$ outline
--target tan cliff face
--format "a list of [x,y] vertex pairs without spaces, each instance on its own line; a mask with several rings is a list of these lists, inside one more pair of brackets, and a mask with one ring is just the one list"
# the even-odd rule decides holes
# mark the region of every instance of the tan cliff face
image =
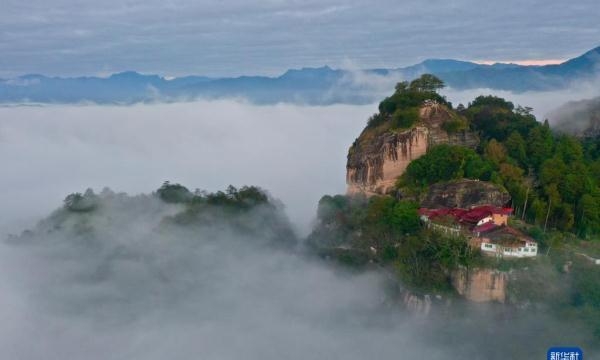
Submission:
[[458,115],[454,113],[444,105],[431,102],[427,102],[419,110],[419,121],[413,128],[401,131],[383,130],[365,130],[350,149],[348,156],[347,173],[348,194],[353,195],[362,193],[368,196],[388,193],[393,189],[396,179],[403,174],[410,162],[425,154],[429,147],[440,144],[446,144],[476,147],[480,141],[476,135],[467,131],[460,131],[449,134],[441,126],[446,122],[455,119]]
[[495,301],[504,303],[506,299],[506,290],[508,282],[508,274],[494,269],[468,269],[460,267],[452,272],[452,284],[458,293],[467,299],[476,302],[486,302]]
[[352,195],[362,193],[367,195],[384,194],[393,188],[395,179],[403,173],[410,162],[426,153],[428,145],[429,131],[426,127],[417,127],[397,133],[384,134],[375,138],[364,150],[348,156],[347,174],[348,193]]

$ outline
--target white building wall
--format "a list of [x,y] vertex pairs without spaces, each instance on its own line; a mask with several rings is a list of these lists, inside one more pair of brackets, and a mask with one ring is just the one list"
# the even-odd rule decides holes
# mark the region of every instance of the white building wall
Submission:
[[516,257],[520,258],[527,257],[535,257],[537,254],[537,246],[534,242],[532,245],[527,244],[526,246],[517,248],[505,247],[496,244],[488,243],[483,242],[480,247],[483,252],[491,255],[494,254],[504,257]]

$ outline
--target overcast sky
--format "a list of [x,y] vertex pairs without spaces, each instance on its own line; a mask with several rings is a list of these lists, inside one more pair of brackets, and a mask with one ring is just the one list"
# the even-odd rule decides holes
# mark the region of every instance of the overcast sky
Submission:
[[222,75],[251,74],[277,74],[289,68],[328,65],[336,67],[394,67],[412,64],[426,58],[454,58],[470,60],[513,60],[564,59],[578,55],[600,44],[600,28],[597,21],[600,5],[597,0],[576,0],[568,2],[555,0],[517,0],[491,1],[459,0],[392,0],[370,1],[346,0],[269,0],[265,1],[129,0],[78,1],[73,0],[2,0],[0,17],[0,75],[5,77],[29,73],[57,75],[101,75],[128,70],[172,76],[187,74]]

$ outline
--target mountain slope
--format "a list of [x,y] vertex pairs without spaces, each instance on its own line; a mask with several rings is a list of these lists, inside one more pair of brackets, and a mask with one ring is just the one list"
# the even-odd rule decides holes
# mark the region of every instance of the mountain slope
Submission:
[[578,57],[557,65],[533,66],[519,66],[481,65],[465,71],[457,71],[445,73],[434,73],[444,80],[449,86],[458,89],[487,88],[520,92],[524,91],[553,90],[564,88],[577,81],[596,76],[600,68],[600,46]]

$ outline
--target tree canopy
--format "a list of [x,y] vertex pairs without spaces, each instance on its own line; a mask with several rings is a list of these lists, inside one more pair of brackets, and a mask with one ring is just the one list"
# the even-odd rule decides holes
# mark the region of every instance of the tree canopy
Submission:
[[430,74],[424,74],[418,78],[411,81],[402,81],[396,84],[395,91],[393,95],[383,100],[379,105],[379,114],[374,117],[369,121],[368,126],[376,126],[380,124],[388,118],[394,119],[394,126],[405,127],[412,125],[407,119],[414,119],[413,115],[417,108],[423,104],[426,100],[432,100],[440,103],[449,104],[443,96],[439,95],[437,91],[444,87],[443,81],[435,76]]

